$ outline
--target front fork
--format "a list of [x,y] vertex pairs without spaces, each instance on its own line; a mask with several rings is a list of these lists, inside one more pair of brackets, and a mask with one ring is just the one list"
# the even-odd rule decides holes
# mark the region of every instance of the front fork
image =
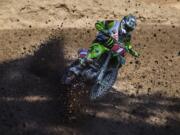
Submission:
[[[107,58],[101,69],[99,74],[97,78],[97,83],[101,84],[102,85],[106,85],[102,83],[102,81],[106,71],[107,71],[107,68],[112,55],[112,54],[111,50],[108,54]],[[122,56],[117,56],[117,62],[118,62],[116,66],[116,70],[118,70],[122,65],[121,60],[122,62]]]
[[101,84],[101,82],[107,69],[112,53],[111,55],[111,50],[108,54],[107,58],[105,62],[100,70],[100,72],[97,78],[97,82]]

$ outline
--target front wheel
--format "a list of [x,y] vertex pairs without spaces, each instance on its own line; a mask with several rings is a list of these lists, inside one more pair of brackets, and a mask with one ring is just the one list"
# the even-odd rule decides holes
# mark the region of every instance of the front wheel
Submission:
[[92,100],[96,100],[96,99],[104,96],[110,89],[115,82],[117,77],[118,71],[116,68],[112,68],[108,70],[107,71],[104,76],[102,81],[100,82],[96,82],[93,86],[90,93],[90,99]]

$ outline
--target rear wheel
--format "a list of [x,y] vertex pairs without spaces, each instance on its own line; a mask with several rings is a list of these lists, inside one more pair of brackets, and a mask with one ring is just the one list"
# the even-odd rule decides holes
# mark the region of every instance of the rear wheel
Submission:
[[90,93],[90,99],[92,100],[96,100],[96,99],[104,96],[110,89],[115,82],[117,77],[118,71],[117,69],[113,68],[110,69],[106,72],[102,81],[100,82],[102,83],[98,83],[98,82],[95,84],[93,86]]
[[70,85],[72,81],[76,79],[76,75],[68,69],[70,69],[70,68],[80,63],[78,62],[80,61],[76,60],[72,62],[66,69],[63,74],[61,79],[61,83],[65,85]]

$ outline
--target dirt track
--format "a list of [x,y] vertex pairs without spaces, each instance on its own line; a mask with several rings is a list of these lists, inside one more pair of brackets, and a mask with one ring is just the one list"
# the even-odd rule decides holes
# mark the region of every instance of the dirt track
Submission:
[[[85,2],[76,0],[73,2],[69,0],[63,2],[55,1],[47,1],[39,2],[34,0],[26,1],[15,0],[17,1],[3,0],[0,3],[0,107],[0,134],[5,135],[22,135],[26,134],[49,135],[53,134],[56,135],[120,135],[120,134],[127,135],[180,135],[180,42],[179,38],[180,32],[180,18],[179,1],[171,0],[159,0],[155,1],[143,0],[144,1],[113,0],[114,4],[106,1],[98,1],[94,0]],[[128,55],[126,64],[119,73],[118,79],[109,95],[97,103],[88,104],[77,116],[75,120],[68,122],[64,122],[66,106],[66,92],[59,84],[59,78],[63,71],[64,67],[71,59],[75,58],[77,49],[81,47],[88,47],[95,36],[96,32],[94,28],[94,24],[97,19],[101,19],[118,18],[130,12],[134,14],[138,17],[138,25],[137,29],[133,34],[133,40],[134,48],[141,53],[141,57],[136,59]],[[76,93],[80,92],[77,89]]]

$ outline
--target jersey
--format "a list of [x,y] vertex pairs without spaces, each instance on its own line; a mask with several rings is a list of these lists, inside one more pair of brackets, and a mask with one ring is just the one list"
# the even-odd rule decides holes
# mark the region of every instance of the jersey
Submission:
[[[95,41],[104,43],[104,47],[105,46],[109,48],[113,48],[112,47],[114,44],[114,39],[125,46],[126,51],[133,55],[135,55],[138,53],[136,52],[132,49],[131,40],[131,33],[126,31],[124,27],[123,26],[123,21],[113,20],[107,20],[105,21],[97,21],[95,24],[96,29],[100,32],[98,33]],[[108,33],[112,38],[106,36],[104,33]]]

